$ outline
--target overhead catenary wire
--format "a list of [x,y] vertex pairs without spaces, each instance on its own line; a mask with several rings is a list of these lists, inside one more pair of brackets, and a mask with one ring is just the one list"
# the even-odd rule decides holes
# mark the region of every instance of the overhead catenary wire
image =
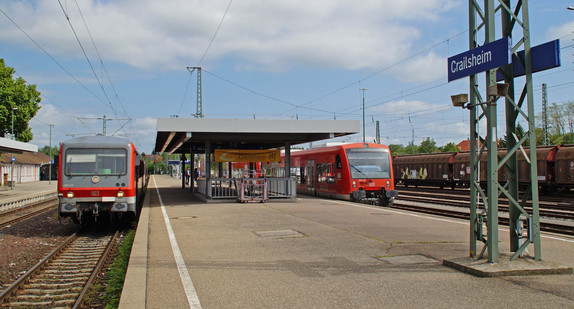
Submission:
[[97,95],[93,92],[86,86],[76,77],[69,71],[58,61],[51,55],[38,43],[25,31],[11,18],[0,8],[0,12],[16,27],[41,50],[45,54],[59,67],[83,88],[95,98],[99,101],[107,105],[107,103]]
[[[223,23],[233,1],[234,0],[230,0],[224,13],[219,24],[210,41],[210,42],[207,47],[199,61],[195,67],[200,68],[202,63],[211,47]],[[182,101],[180,104],[180,106],[176,115],[180,115],[183,105],[187,96],[191,80],[191,74],[194,71],[190,72],[188,81],[183,97]]]
[[72,24],[68,14],[64,8],[60,0],[58,0],[58,2],[71,29],[81,49],[83,54],[95,77],[107,101],[112,108],[113,111],[113,107],[105,90],[102,83],[101,83],[100,79],[96,73],[94,68],[77,34]]

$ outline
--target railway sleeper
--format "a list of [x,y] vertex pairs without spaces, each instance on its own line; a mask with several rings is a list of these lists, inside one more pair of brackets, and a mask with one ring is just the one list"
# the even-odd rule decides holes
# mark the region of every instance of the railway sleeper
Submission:
[[18,301],[14,301],[16,302],[10,302],[2,304],[2,307],[7,308],[11,308],[15,307],[20,308],[50,308],[54,306],[54,303],[50,301],[32,302]]
[[79,288],[76,290],[50,290],[28,291],[30,290],[23,291],[24,294],[20,294],[17,296],[17,300],[22,301],[29,301],[31,302],[40,298],[43,298],[39,301],[53,301],[62,300],[77,299],[83,288]]
[[37,283],[29,284],[27,285],[28,289],[32,290],[37,289],[67,289],[72,288],[77,285],[76,284],[72,282],[67,282],[69,283]]
[[68,263],[64,262],[50,263],[50,266],[57,267],[62,270],[75,270],[79,268],[80,267],[87,268],[91,267],[94,263],[92,261],[88,261],[84,262],[80,261],[79,262],[75,262],[74,265],[70,265],[69,261]]
[[38,283],[46,282],[52,284],[57,284],[72,283],[76,284],[81,283],[87,281],[86,275],[81,277],[73,278],[66,278],[66,279],[50,277],[48,278],[43,278],[39,277],[30,281],[31,282],[35,284],[40,284]]

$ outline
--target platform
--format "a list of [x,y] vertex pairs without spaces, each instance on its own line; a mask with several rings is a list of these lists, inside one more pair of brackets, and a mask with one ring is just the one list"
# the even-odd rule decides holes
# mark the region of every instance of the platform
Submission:
[[50,181],[42,181],[22,183],[16,183],[12,189],[9,187],[4,186],[0,187],[0,212],[11,210],[11,209],[23,206],[27,203],[32,203],[36,201],[48,198],[53,198],[57,197],[57,180]]
[[[479,278],[443,265],[443,260],[454,260],[468,256],[468,221],[450,219],[375,206],[356,204],[342,201],[300,197],[297,203],[204,203],[193,200],[189,191],[180,188],[180,180],[161,175],[150,179],[144,210],[140,220],[119,308],[390,308],[499,307],[574,307],[574,275],[512,276],[488,278]],[[542,260],[570,267],[574,267],[574,237],[542,234]],[[500,252],[508,251],[508,229],[500,228]]]

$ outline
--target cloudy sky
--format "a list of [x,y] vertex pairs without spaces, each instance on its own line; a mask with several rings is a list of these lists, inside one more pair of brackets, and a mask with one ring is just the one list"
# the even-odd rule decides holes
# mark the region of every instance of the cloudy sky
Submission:
[[[468,50],[468,10],[466,1],[446,0],[372,0],[359,1],[325,0],[223,1],[171,0],[161,1],[139,0],[104,0],[14,1],[0,0],[0,57],[29,83],[36,84],[42,95],[41,110],[31,122],[35,143],[41,147],[49,143],[49,124],[53,124],[52,145],[77,135],[101,133],[105,115],[107,134],[126,135],[142,152],[151,153],[155,142],[156,118],[161,117],[191,117],[196,111],[196,72],[190,73],[186,67],[202,66],[203,114],[208,118],[279,119],[362,119],[362,92],[358,88],[365,88],[366,139],[374,140],[376,120],[380,122],[382,143],[408,145],[413,135],[415,144],[428,137],[434,138],[440,146],[452,141],[456,143],[468,137],[468,112],[451,106],[449,95],[468,92],[468,78],[447,83],[447,58]],[[541,83],[547,83],[549,102],[562,103],[574,99],[574,12],[566,9],[574,0],[529,0],[532,46],[560,38],[562,67],[534,74],[534,96],[538,113],[541,105]],[[346,138],[346,141],[361,141],[360,133]],[[499,118],[504,122],[503,108],[499,108]]]

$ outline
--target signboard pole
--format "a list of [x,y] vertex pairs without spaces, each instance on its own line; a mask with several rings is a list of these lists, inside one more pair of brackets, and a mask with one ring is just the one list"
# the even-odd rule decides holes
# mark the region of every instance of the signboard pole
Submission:
[[[498,199],[501,195],[509,200],[509,209],[510,251],[514,253],[511,260],[522,256],[529,244],[534,244],[534,260],[541,261],[538,179],[536,152],[535,119],[532,78],[532,72],[560,66],[558,42],[551,42],[535,47],[537,54],[533,55],[530,45],[528,6],[528,0],[518,0],[513,11],[510,0],[500,0],[498,8],[494,6],[494,0],[484,0],[482,8],[477,0],[469,0],[469,51],[448,58],[449,81],[469,75],[469,103],[466,107],[470,110],[470,171],[471,175],[470,186],[471,191],[470,218],[470,256],[480,258],[488,249],[488,263],[495,263],[499,262],[498,241]],[[500,65],[501,39],[495,41],[494,13],[496,8],[500,9],[502,20],[502,35],[509,45],[511,58],[515,59],[515,63],[507,62]],[[519,150],[525,157],[529,173],[521,177],[530,179],[529,186],[524,193],[518,191],[518,163],[517,159]],[[505,140],[497,135],[497,100],[500,96],[505,98],[506,134]],[[486,76],[486,95],[482,96],[478,89],[477,74],[482,68]],[[519,100],[515,100],[514,79],[522,76],[526,79]],[[486,138],[479,143],[478,120],[486,117]],[[520,115],[528,124],[528,130],[520,137],[516,129]],[[487,157],[486,175],[480,175],[480,162],[483,155]],[[517,44],[512,46],[512,34],[520,33],[515,27],[522,27],[522,37],[515,40]],[[497,82],[502,75],[509,91],[502,90]],[[506,174],[508,179],[504,184],[499,183],[499,174]],[[498,154],[498,143],[505,143],[506,150]],[[479,30],[484,36],[482,47],[478,47]],[[481,252],[477,254],[477,241],[481,241],[484,245]],[[528,212],[524,207],[528,201],[532,203],[532,211]],[[482,177],[486,182],[486,192],[480,187]],[[484,211],[477,209],[481,198],[484,205]],[[486,225],[486,234],[482,231]],[[521,47],[524,51],[518,52]]]
[[[478,194],[479,186],[479,182],[477,182],[477,173],[478,169],[476,164],[473,164],[480,161],[477,158],[477,145],[478,138],[477,127],[477,107],[476,103],[477,95],[476,91],[477,79],[476,73],[469,76],[469,88],[470,92],[469,96],[470,112],[470,135],[469,139],[470,145],[470,166],[471,170],[470,175],[470,257],[474,259],[477,255],[477,240],[482,240],[481,225],[479,227],[477,207],[479,198]],[[473,1],[469,1],[469,29],[476,29],[476,16],[474,10]],[[476,31],[469,31],[469,48],[473,49],[477,47]]]
[[[499,261],[498,250],[498,186],[497,167],[498,163],[497,148],[497,113],[496,96],[492,97],[487,90],[486,101],[486,105],[487,131],[486,136],[487,158],[487,200],[485,204],[487,208],[487,233],[488,259],[489,263],[496,263]],[[485,24],[485,43],[493,42],[495,37],[494,16],[494,0],[485,0],[485,13],[486,17]],[[492,85],[496,84],[496,69],[486,70],[486,89],[490,89]]]

